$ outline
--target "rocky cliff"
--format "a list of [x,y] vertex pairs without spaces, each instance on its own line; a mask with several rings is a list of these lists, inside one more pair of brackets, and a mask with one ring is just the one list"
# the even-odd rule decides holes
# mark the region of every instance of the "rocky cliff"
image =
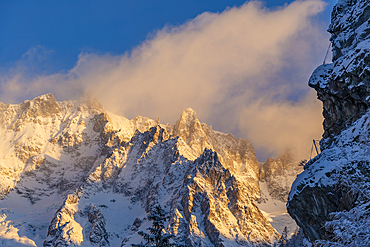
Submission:
[[0,105],[0,177],[1,198],[0,203],[0,240],[5,244],[24,246],[129,246],[142,240],[136,232],[145,230],[151,225],[146,216],[155,204],[159,204],[170,212],[170,221],[166,230],[176,235],[175,241],[190,246],[224,246],[269,245],[279,238],[279,234],[266,219],[255,202],[260,197],[259,178],[259,166],[252,144],[246,140],[238,139],[231,135],[213,131],[211,126],[199,122],[195,112],[190,109],[184,111],[174,125],[164,125],[156,121],[141,117],[130,120],[105,111],[97,101],[88,98],[77,101],[57,102],[53,95],[47,94],[18,105]]
[[315,70],[310,79],[309,85],[317,91],[318,98],[323,102],[323,115],[325,119],[323,125],[325,131],[321,143],[324,148],[329,147],[336,136],[346,129],[364,114],[365,114],[370,104],[369,80],[370,74],[370,66],[369,68],[370,57],[369,53],[370,47],[370,26],[369,22],[370,12],[370,3],[365,0],[340,0],[333,8],[331,23],[328,30],[331,34],[331,40],[333,56],[333,63],[327,64],[320,66]]
[[[289,153],[285,153],[278,155],[276,159],[269,158],[261,165],[260,170],[260,183],[265,183],[267,188],[267,194],[271,196],[271,198],[286,203],[291,186],[296,177],[296,175],[303,171],[303,167],[298,164],[300,163],[293,159]],[[263,195],[260,199],[263,200]]]
[[320,66],[315,70],[310,79],[309,85],[317,91],[318,98],[323,102],[324,128],[325,132],[320,143],[322,152],[306,164],[303,173],[299,175],[293,185],[289,196],[288,211],[310,240],[319,246],[370,246],[369,190],[370,173],[369,158],[369,146],[370,114],[369,109],[370,101],[370,2],[366,0],[340,0],[335,6],[332,13],[332,21],[328,31],[332,34],[331,39],[333,55],[333,63]]

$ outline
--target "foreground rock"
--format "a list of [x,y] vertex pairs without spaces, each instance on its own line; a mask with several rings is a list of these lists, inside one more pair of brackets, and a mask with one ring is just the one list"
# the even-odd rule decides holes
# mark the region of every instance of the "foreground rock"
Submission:
[[323,102],[324,128],[325,132],[321,141],[322,153],[310,161],[305,166],[305,171],[299,175],[293,185],[289,196],[288,211],[310,240],[320,246],[370,246],[370,218],[369,189],[370,183],[369,146],[370,114],[369,110],[370,90],[370,70],[368,65],[370,60],[370,2],[366,0],[353,1],[349,0],[340,0],[333,10],[331,24],[328,31],[332,34],[331,40],[333,48],[333,63],[318,67],[311,77],[309,85],[316,89],[319,99]]

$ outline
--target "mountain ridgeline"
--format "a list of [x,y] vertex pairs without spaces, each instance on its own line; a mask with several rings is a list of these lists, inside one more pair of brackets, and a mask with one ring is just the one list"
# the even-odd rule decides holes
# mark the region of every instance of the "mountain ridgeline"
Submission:
[[259,208],[261,196],[260,183],[265,182],[271,185],[265,193],[285,203],[292,179],[285,181],[277,192],[273,174],[283,176],[288,167],[284,167],[283,159],[271,160],[261,166],[257,159],[252,145],[248,140],[237,139],[232,135],[214,131],[211,126],[201,123],[192,109],[185,110],[173,125],[164,125],[157,121],[142,117],[137,117],[131,120],[107,112],[99,102],[89,98],[73,101],[58,102],[51,93],[16,105],[0,105],[0,134],[1,138],[0,157],[0,243],[23,246],[129,246],[143,241],[136,232],[145,230],[151,225],[147,217],[155,205],[161,205],[171,216],[165,229],[174,236],[174,242],[188,246],[226,246],[271,245],[280,238],[280,234],[275,230]]
[[[90,98],[58,102],[51,93],[16,105],[0,105],[0,246],[130,246],[143,240],[138,233],[152,226],[148,216],[158,204],[169,214],[165,232],[175,236],[171,239],[178,244],[193,247],[297,245],[287,240],[288,230],[282,229],[281,222],[290,223],[285,208],[301,229],[299,233],[300,246],[370,246],[370,36],[370,2],[366,0],[340,0],[334,7],[330,27],[333,63],[320,65],[312,74],[308,84],[317,91],[318,99],[323,102],[324,132],[320,145],[321,153],[305,164],[304,170],[286,153],[260,164],[257,160],[252,144],[248,140],[236,139],[233,135],[214,131],[212,127],[200,122],[192,109],[185,110],[174,124],[165,124],[140,116],[130,120],[107,112],[99,102]],[[278,214],[267,211],[276,205],[283,205],[283,210]]]

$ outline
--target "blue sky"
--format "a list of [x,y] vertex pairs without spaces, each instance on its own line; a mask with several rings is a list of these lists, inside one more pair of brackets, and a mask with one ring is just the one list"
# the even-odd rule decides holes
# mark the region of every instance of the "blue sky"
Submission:
[[[99,53],[121,54],[130,50],[141,43],[151,34],[167,25],[179,25],[206,11],[215,12],[221,12],[230,6],[241,6],[246,1],[240,0],[216,0],[206,1],[192,0],[184,1],[162,0],[108,1],[25,1],[14,1],[0,1],[0,68],[8,68],[14,66],[14,62],[18,61],[31,47],[41,46],[50,52],[45,63],[40,63],[36,70],[51,73],[72,68],[76,63],[78,54],[84,51],[93,51]],[[269,0],[264,2],[266,8],[277,8],[293,1]],[[329,19],[329,13],[334,1],[328,1],[329,5],[324,13],[320,14],[321,21],[328,23]]]
[[199,119],[217,130],[250,140],[255,147],[258,156],[261,160],[289,149],[304,159],[313,139],[319,139],[322,133],[322,105],[316,98],[316,93],[306,85],[314,68],[322,63],[329,43],[329,35],[326,31],[330,21],[330,12],[336,0],[289,1],[271,0],[263,2],[246,2],[234,0],[220,0],[204,1],[198,0],[180,1],[166,0],[104,1],[16,1],[0,1],[0,103],[18,103],[45,93],[53,93],[58,100],[75,99],[86,93],[95,95],[108,111],[130,118],[140,115],[156,119],[160,117],[162,123],[174,123],[182,111],[190,107],[196,111]]

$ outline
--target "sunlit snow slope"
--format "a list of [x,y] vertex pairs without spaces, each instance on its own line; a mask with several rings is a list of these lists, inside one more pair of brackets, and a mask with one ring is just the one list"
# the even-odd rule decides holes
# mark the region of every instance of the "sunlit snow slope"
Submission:
[[73,101],[57,102],[51,93],[17,105],[5,105],[0,103],[0,245],[27,246],[130,246],[141,241],[138,231],[144,231],[152,224],[145,218],[155,204],[160,204],[170,215],[167,231],[176,235],[174,241],[191,246],[236,246],[252,244],[271,244],[280,237],[255,203],[260,199],[260,168],[252,145],[248,140],[237,139],[232,135],[213,131],[212,127],[199,122],[193,109],[186,109],[174,125],[167,125],[142,117],[137,117],[131,120],[106,112],[98,101],[89,98]]

